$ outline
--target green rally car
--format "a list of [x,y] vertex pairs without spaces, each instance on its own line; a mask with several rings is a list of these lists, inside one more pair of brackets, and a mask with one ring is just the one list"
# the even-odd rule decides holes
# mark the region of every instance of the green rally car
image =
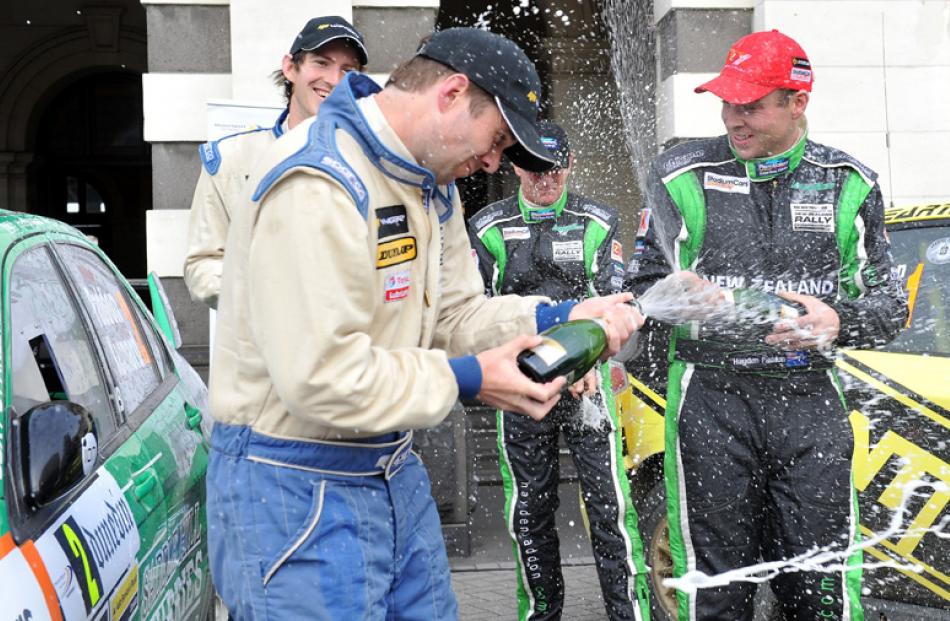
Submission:
[[175,349],[181,339],[158,279],[148,278],[154,317],[104,254],[80,232],[54,220],[0,210],[0,250],[2,254],[2,393],[5,412],[0,422],[0,450],[2,481],[0,508],[0,617],[17,621],[59,620],[206,619],[213,613],[213,594],[208,567],[204,485],[210,433],[206,387]]

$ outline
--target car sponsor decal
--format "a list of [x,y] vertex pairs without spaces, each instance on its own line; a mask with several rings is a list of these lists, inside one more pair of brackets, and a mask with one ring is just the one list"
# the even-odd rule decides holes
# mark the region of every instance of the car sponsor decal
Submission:
[[709,172],[706,172],[704,176],[704,189],[709,189],[721,192],[729,193],[750,194],[751,180],[747,177],[740,177],[721,175]]
[[114,478],[105,468],[99,468],[96,478],[73,503],[37,540],[36,548],[52,579],[65,619],[70,620],[96,617],[102,609],[108,606],[118,587],[134,564],[140,547],[140,539],[131,508]]
[[377,259],[376,263],[377,269],[388,267],[414,260],[417,253],[415,236],[408,236],[377,244]]
[[202,552],[202,523],[200,503],[196,502],[181,509],[169,517],[169,535],[146,553],[142,564],[141,581],[142,605],[145,617],[151,619],[177,619],[188,618],[190,610],[200,603],[205,584],[201,567],[203,563]]
[[406,235],[409,231],[407,212],[405,206],[401,205],[395,205],[393,206],[383,207],[376,210],[377,226],[377,238],[382,239],[398,235]]
[[513,240],[523,240],[531,238],[530,229],[527,227],[502,227],[502,236],[504,241]]
[[885,219],[886,223],[891,224],[901,222],[925,220],[946,218],[950,218],[950,203],[938,204],[921,205],[904,208],[893,208],[885,210]]
[[926,257],[931,263],[939,265],[950,263],[950,238],[946,237],[933,241],[928,247],[926,251]]
[[384,280],[384,302],[391,302],[404,299],[408,296],[411,285],[411,281],[410,270],[406,269],[386,274]]
[[0,538],[0,599],[3,611],[17,621],[62,621],[54,590],[46,570],[36,551],[32,541],[27,541],[22,547],[17,548],[9,532]]
[[581,261],[583,258],[583,244],[581,240],[571,241],[560,242],[556,241],[552,242],[553,259],[557,262],[562,262]]
[[117,590],[115,594],[110,600],[110,619],[113,621],[128,621],[137,609],[138,603],[139,579],[138,565],[132,567],[128,575]]
[[621,242],[614,240],[611,243],[611,259],[623,263],[623,253],[622,246]]
[[834,207],[831,203],[812,204],[802,203],[791,203],[790,207],[793,231],[826,232],[831,233],[835,232]]

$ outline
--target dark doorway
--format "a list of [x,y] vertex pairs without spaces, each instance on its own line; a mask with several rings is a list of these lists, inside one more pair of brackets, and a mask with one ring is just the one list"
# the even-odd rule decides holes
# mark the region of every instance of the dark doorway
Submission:
[[145,213],[151,206],[151,164],[150,145],[143,140],[143,119],[141,75],[127,72],[95,73],[69,85],[51,99],[38,124],[34,162],[28,170],[29,202],[28,211],[64,221],[96,239],[100,246],[127,277],[144,277],[146,269],[146,246]]

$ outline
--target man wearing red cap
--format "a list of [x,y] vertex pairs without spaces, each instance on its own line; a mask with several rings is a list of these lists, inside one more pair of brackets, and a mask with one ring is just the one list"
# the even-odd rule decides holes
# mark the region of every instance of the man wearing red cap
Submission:
[[[908,316],[901,283],[893,278],[888,242],[884,235],[882,198],[875,173],[845,153],[808,140],[804,115],[814,77],[807,55],[795,41],[776,30],[750,34],[732,45],[720,75],[696,89],[721,97],[725,136],[680,144],[656,158],[651,171],[646,226],[626,278],[626,285],[638,294],[674,270],[695,287],[752,288],[775,293],[803,307],[800,316],[770,324],[758,334],[706,320],[673,328],[666,412],[665,469],[671,545],[676,577],[695,571],[713,575],[759,562],[792,558],[822,547],[840,553],[836,561],[812,572],[791,568],[776,575],[771,584],[787,619],[862,619],[858,509],[851,479],[853,436],[833,362],[835,348],[882,345],[895,337]],[[724,587],[677,593],[679,619],[751,620],[755,583],[737,582]]]

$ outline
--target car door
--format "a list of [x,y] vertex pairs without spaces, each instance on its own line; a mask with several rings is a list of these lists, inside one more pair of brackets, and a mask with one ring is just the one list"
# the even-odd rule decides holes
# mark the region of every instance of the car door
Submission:
[[120,408],[149,459],[147,476],[152,477],[162,499],[162,519],[155,522],[156,530],[143,533],[151,545],[143,547],[140,555],[141,597],[139,603],[142,619],[187,619],[195,617],[207,606],[210,591],[204,514],[205,500],[204,478],[207,466],[207,445],[201,431],[201,412],[186,401],[164,342],[144,313],[137,297],[121,276],[92,249],[71,243],[60,243],[56,248],[82,300],[90,309],[91,321],[101,341],[120,399]]
[[127,472],[112,472],[104,463],[124,455],[129,462],[143,459],[130,440],[132,435],[118,409],[98,347],[86,318],[43,236],[33,236],[12,247],[3,260],[5,406],[9,439],[19,433],[18,419],[32,408],[54,401],[69,401],[87,410],[94,421],[97,455],[87,472],[41,506],[33,506],[18,481],[23,480],[18,468],[25,455],[11,449],[4,468],[5,500],[12,542],[28,558],[33,576],[20,576],[20,592],[28,592],[30,585],[38,585],[45,597],[47,611],[36,610],[34,617],[73,619],[122,618],[132,611],[137,587],[137,557],[142,544],[140,530],[161,503],[160,497],[143,504],[134,496],[135,478],[132,474],[142,466],[132,465]]

